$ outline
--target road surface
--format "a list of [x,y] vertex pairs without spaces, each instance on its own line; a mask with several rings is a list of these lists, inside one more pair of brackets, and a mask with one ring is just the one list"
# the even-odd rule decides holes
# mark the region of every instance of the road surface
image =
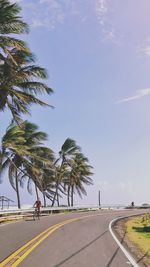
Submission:
[[108,229],[110,221],[118,217],[130,214],[140,213],[137,211],[132,211],[98,210],[100,211],[78,212],[46,216],[41,218],[40,221],[34,221],[30,218],[23,221],[0,226],[0,267],[18,266],[23,267],[110,267],[127,267],[131,265],[126,257],[118,247],[116,243],[113,239]]

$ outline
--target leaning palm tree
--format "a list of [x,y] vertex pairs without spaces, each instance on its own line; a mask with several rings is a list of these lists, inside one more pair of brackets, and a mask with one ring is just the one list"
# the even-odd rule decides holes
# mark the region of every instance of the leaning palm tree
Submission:
[[24,42],[13,37],[9,34],[19,34],[23,33],[28,32],[28,25],[22,21],[21,17],[19,16],[20,8],[18,5],[7,0],[1,0],[0,3],[0,111],[4,111],[6,108],[10,110],[15,120],[19,122],[20,114],[25,113],[23,114],[29,113],[29,107],[34,103],[44,106],[48,105],[36,97],[37,94],[44,93],[50,94],[53,90],[46,85],[46,84],[42,82],[43,79],[47,79],[47,75],[46,70],[36,65],[35,64],[35,59],[28,48]]
[[64,180],[65,180],[68,173],[68,166],[67,162],[64,162],[63,165],[59,166],[57,166],[55,167],[54,180],[54,185],[53,183],[55,190],[55,192],[54,196],[52,203],[52,207],[54,204],[54,197],[55,199],[56,201],[58,206],[58,208],[60,204],[59,199],[62,198],[63,195],[66,195],[64,184]]
[[84,185],[92,185],[93,183],[91,177],[93,174],[91,171],[92,168],[93,167],[88,164],[88,158],[87,158],[81,153],[76,153],[74,157],[70,160],[70,172],[67,179],[65,181],[65,187],[67,187],[68,199],[68,205],[70,205],[70,196],[71,198],[71,206],[73,206],[74,195],[76,191],[81,198],[82,198],[82,194],[85,195],[86,195],[86,191]]
[[47,79],[47,73],[45,69],[38,66],[34,64],[34,58],[32,54],[24,51],[20,51],[12,48],[11,52],[14,59],[17,64],[15,65],[11,60],[9,56],[5,59],[4,64],[0,65],[0,111],[4,111],[7,107],[10,110],[15,120],[18,121],[20,117],[20,114],[29,114],[29,108],[31,104],[38,104],[42,106],[49,106],[47,104],[36,97],[37,94],[45,93],[49,94],[53,92],[53,90],[40,80]]
[[55,170],[52,165],[51,167],[49,167],[43,168],[42,179],[42,191],[44,202],[44,207],[46,207],[46,198],[47,198],[51,201],[52,201],[55,193]]
[[63,177],[62,173],[64,172],[64,168],[63,165],[67,163],[67,165],[70,159],[71,159],[73,155],[79,151],[80,151],[80,147],[78,146],[77,145],[75,141],[69,138],[67,138],[62,146],[60,151],[59,154],[59,158],[55,161],[54,165],[56,165],[57,166],[60,161],[60,167],[56,168],[58,169],[56,173],[56,189],[52,203],[52,207],[54,204],[57,196],[57,200],[59,198],[58,193],[60,185],[62,181]]
[[43,142],[47,140],[47,134],[38,130],[38,126],[36,124],[26,121],[21,124],[21,127],[24,131],[25,145],[26,145],[28,149],[28,153],[27,160],[24,161],[23,164],[24,171],[21,172],[20,180],[23,185],[23,182],[26,177],[28,180],[27,187],[29,192],[31,191],[30,187],[31,181],[34,182],[37,196],[38,199],[38,188],[42,193],[43,191],[42,179],[43,171],[44,166],[45,168],[51,166],[52,164],[53,158],[54,160],[53,151],[49,148],[43,146]]
[[34,182],[40,186],[40,175],[41,171],[34,166],[33,167],[33,162],[36,158],[36,160],[44,162],[44,164],[47,164],[47,159],[44,159],[43,155],[39,155],[38,151],[43,149],[44,151],[43,142],[47,139],[47,135],[45,133],[38,131],[38,127],[34,124],[33,124],[26,121],[21,124],[21,127],[15,124],[11,124],[6,133],[2,139],[1,157],[0,175],[2,175],[3,170],[8,169],[8,176],[13,189],[17,192],[18,208],[22,207],[20,203],[19,186],[22,178],[22,174],[31,178]]
[[7,168],[8,170],[8,175],[10,183],[13,188],[16,192],[17,196],[18,208],[22,207],[21,206],[20,202],[19,185],[19,174],[20,168],[22,165],[23,160],[23,156],[28,155],[27,149],[25,146],[24,131],[19,127],[11,127],[9,128],[8,128],[6,133],[3,137],[2,139],[1,158],[0,175],[2,178],[3,173]]
[[[46,204],[46,197],[48,197],[51,201],[52,199],[51,195],[55,193],[52,190],[53,186],[54,172],[53,164],[54,160],[54,154],[52,150],[50,148],[32,144],[32,148],[30,149],[31,155],[33,154],[34,155],[29,157],[30,161],[26,163],[26,173],[22,173],[21,181],[24,182],[24,180],[28,179],[27,186],[29,193],[31,193],[31,186],[30,188],[31,181],[34,182],[36,191],[37,199],[38,197],[38,190],[40,190],[43,195],[44,201],[44,207]],[[28,144],[31,145],[31,143]]]
[[5,59],[5,55],[9,55],[11,58],[13,62],[13,58],[10,51],[12,48],[16,48],[20,50],[24,50],[28,51],[28,49],[26,45],[23,41],[16,38],[11,35],[17,34],[27,33],[29,29],[27,23],[23,22],[21,17],[19,14],[21,9],[17,3],[11,3],[10,1],[6,0],[1,0],[0,3],[0,61],[6,60]]

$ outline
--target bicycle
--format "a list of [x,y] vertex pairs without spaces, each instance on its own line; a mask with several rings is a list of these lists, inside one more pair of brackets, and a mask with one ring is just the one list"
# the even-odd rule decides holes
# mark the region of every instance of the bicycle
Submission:
[[36,220],[40,220],[40,210],[37,208],[36,207],[33,213],[33,220],[35,221]]

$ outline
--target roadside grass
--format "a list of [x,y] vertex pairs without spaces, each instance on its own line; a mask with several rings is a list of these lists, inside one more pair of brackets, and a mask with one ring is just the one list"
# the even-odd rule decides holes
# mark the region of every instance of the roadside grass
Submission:
[[148,257],[150,264],[150,213],[148,213],[146,214],[141,216],[135,217],[127,221],[126,224],[127,235],[130,240]]

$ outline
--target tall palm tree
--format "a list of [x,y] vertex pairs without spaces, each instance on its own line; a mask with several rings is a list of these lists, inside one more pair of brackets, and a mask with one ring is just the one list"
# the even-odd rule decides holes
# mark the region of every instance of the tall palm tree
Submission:
[[[31,185],[30,184],[31,180],[34,181],[36,190],[38,189],[42,192],[44,200],[44,207],[46,204],[46,197],[48,197],[51,201],[51,195],[55,193],[52,191],[54,178],[54,170],[53,165],[54,159],[54,155],[53,151],[49,148],[41,146],[32,146],[33,158],[32,156],[30,160],[31,161],[26,164],[26,173],[22,175],[21,180],[25,181],[23,180],[28,177],[28,181],[27,186]],[[29,192],[31,191],[29,186],[27,187]],[[35,155],[36,152],[36,157]]]
[[13,118],[19,122],[20,114],[25,113],[29,113],[30,105],[34,103],[43,106],[48,105],[36,97],[37,94],[44,93],[48,94],[52,93],[52,89],[42,82],[43,79],[47,79],[47,73],[45,69],[35,65],[35,59],[26,45],[22,40],[19,40],[11,36],[11,34],[19,34],[28,32],[28,25],[22,21],[22,19],[19,15],[20,11],[20,7],[15,3],[12,4],[9,0],[1,0],[0,3],[0,111],[4,111],[7,107],[11,111]]
[[81,153],[76,153],[74,157],[70,160],[70,172],[68,176],[68,179],[65,180],[65,186],[67,186],[68,200],[68,205],[70,205],[70,196],[71,198],[71,206],[73,206],[73,198],[76,191],[81,198],[83,193],[85,195],[86,195],[86,191],[84,185],[92,185],[93,183],[91,177],[93,174],[91,171],[92,168],[93,167],[88,164],[88,158],[87,158]]
[[60,203],[59,204],[59,199],[62,198],[62,195],[66,195],[64,184],[64,180],[65,180],[68,173],[68,166],[67,162],[64,162],[63,165],[57,166],[55,167],[54,180],[54,184],[55,192],[54,196],[52,203],[53,206],[54,197],[55,199],[56,200],[58,207]]
[[11,52],[16,63],[16,65],[11,61],[9,56],[5,59],[4,64],[0,65],[0,111],[4,111],[7,107],[10,110],[15,120],[18,121],[21,113],[29,114],[29,109],[30,105],[34,103],[43,106],[49,106],[47,104],[36,97],[37,94],[45,93],[49,94],[54,91],[45,84],[46,83],[41,82],[41,79],[47,79],[47,73],[45,69],[38,66],[34,64],[34,58],[32,54],[24,51],[20,51],[12,48]]
[[57,166],[60,161],[60,165],[59,170],[60,171],[56,172],[56,189],[52,203],[52,207],[55,203],[56,197],[59,198],[58,194],[59,188],[63,178],[62,172],[64,171],[63,169],[63,165],[69,162],[69,161],[76,152],[80,151],[80,147],[78,146],[77,145],[75,141],[69,138],[67,138],[62,146],[60,151],[59,152],[59,158],[56,160],[54,165],[56,165]]
[[[20,200],[19,190],[19,186],[22,176],[22,172],[25,176],[29,176],[36,184],[40,185],[40,175],[41,171],[34,166],[33,165],[34,160],[42,161],[47,165],[47,159],[45,160],[43,156],[39,155],[38,151],[44,149],[42,142],[43,142],[47,139],[47,135],[43,132],[38,131],[38,127],[34,124],[33,124],[26,121],[21,124],[21,127],[15,124],[11,124],[6,133],[2,139],[2,148],[1,159],[0,174],[2,175],[3,170],[8,169],[8,176],[11,184],[17,194],[18,206],[19,209],[21,207]],[[32,172],[30,171],[32,166]]]
[[55,191],[55,169],[52,168],[54,167],[43,168],[42,179],[42,190],[44,202],[44,207],[46,207],[46,196],[51,202],[53,199],[53,198]]
[[38,188],[42,193],[43,191],[43,169],[51,166],[54,159],[53,151],[49,148],[43,146],[43,142],[47,140],[47,134],[38,130],[38,126],[35,124],[25,121],[20,127],[24,129],[25,139],[25,144],[28,148],[28,152],[29,152],[28,156],[28,160],[24,161],[23,167],[25,168],[25,172],[22,172],[21,181],[25,178],[28,178],[27,188],[30,193],[30,185],[31,181],[34,182],[37,196],[38,199]]
[[20,167],[22,164],[22,157],[23,155],[27,155],[27,149],[25,146],[24,131],[19,127],[10,127],[9,129],[8,127],[6,134],[3,136],[2,141],[2,147],[1,152],[2,150],[1,158],[0,175],[1,177],[4,170],[8,169],[8,175],[11,185],[16,192],[17,196],[18,206],[19,209],[21,206],[20,202],[19,187],[19,171]]
[[27,33],[29,29],[28,25],[24,22],[23,22],[21,17],[19,14],[21,9],[18,4],[14,3],[9,2],[11,1],[5,0],[1,0],[0,3],[0,60],[5,60],[5,55],[9,55],[13,60],[13,58],[10,51],[12,48],[16,48],[20,50],[24,50],[28,51],[28,49],[25,43],[21,40],[14,38],[16,37],[11,36],[11,34],[16,35],[17,34]]

